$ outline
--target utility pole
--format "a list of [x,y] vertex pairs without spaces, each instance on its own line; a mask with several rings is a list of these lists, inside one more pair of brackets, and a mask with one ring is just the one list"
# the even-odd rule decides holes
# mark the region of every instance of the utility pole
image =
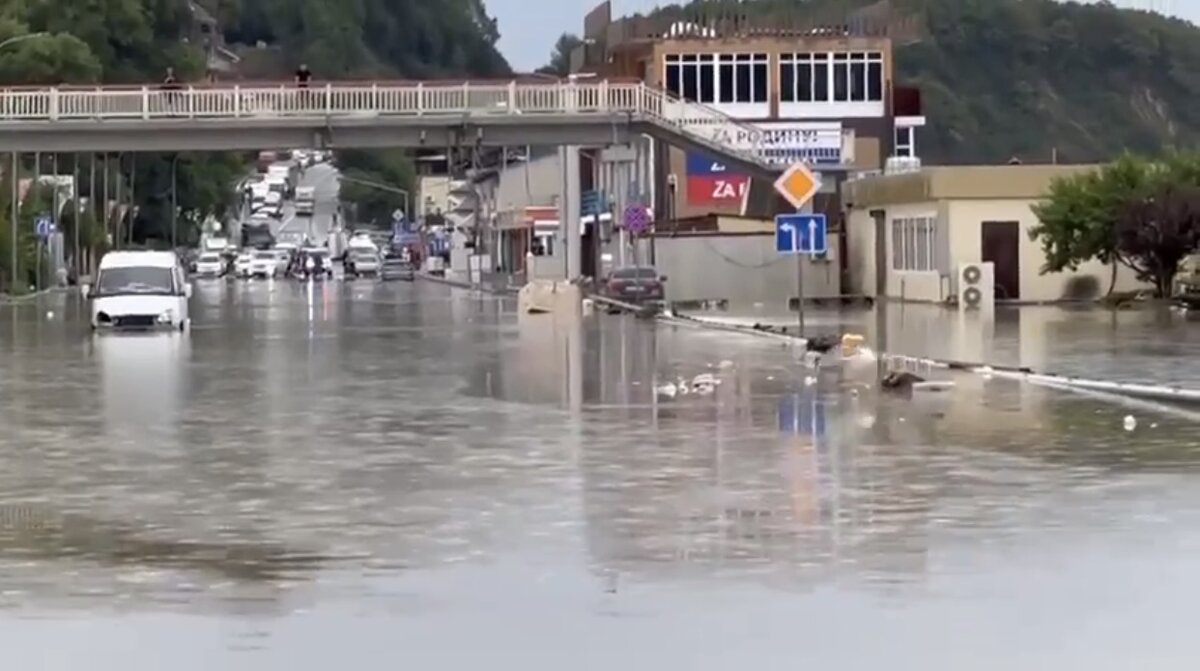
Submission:
[[128,195],[128,211],[129,219],[127,229],[127,238],[128,246],[132,247],[134,236],[134,225],[136,213],[135,205],[136,169],[136,153],[130,153],[130,160],[129,184]]
[[101,205],[102,213],[102,229],[105,231],[106,241],[115,246],[117,239],[111,235],[109,228],[110,219],[109,212],[110,190],[110,158],[107,152],[102,154],[103,166],[103,180],[104,184],[103,193],[103,200]]
[[171,180],[171,188],[170,192],[171,198],[171,234],[172,248],[177,250],[178,246],[177,225],[178,205],[177,198],[177,165],[179,154],[177,153],[172,157],[170,178]]
[[81,191],[79,181],[79,154],[74,152],[72,164],[72,181],[74,208],[73,252],[72,256],[76,279],[82,274],[80,242],[80,227],[82,220],[82,214]]
[[18,271],[19,223],[19,155],[16,151],[11,156],[11,252],[11,265],[10,269],[11,281],[10,293],[16,293],[19,275]]

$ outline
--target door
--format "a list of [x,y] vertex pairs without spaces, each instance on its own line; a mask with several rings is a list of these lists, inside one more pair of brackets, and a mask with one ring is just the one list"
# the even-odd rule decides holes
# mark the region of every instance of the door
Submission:
[[875,288],[874,297],[879,298],[886,297],[887,281],[889,271],[888,262],[889,256],[888,252],[886,222],[886,212],[882,210],[873,210],[869,212],[872,218],[874,227],[875,253]]
[[1020,275],[1019,256],[1021,232],[1019,222],[1013,221],[986,221],[981,223],[981,258],[983,262],[990,262],[994,264],[995,295],[997,299],[1020,300]]

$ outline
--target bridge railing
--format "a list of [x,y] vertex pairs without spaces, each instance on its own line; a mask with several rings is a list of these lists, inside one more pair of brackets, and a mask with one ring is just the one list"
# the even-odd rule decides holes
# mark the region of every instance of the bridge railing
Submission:
[[536,80],[502,82],[332,83],[300,88],[292,84],[259,84],[223,86],[191,86],[169,89],[158,86],[126,87],[11,89],[0,91],[0,122],[40,121],[200,119],[243,119],[285,117],[346,117],[466,115],[543,115],[628,113],[642,117],[730,153],[752,156],[757,130],[708,106],[684,101],[638,81],[608,81],[569,82]]

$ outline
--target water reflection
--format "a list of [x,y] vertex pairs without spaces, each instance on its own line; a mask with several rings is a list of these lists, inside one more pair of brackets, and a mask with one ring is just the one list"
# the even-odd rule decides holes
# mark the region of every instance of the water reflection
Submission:
[[[692,668],[726,668],[731,646],[751,662],[796,658],[794,623],[805,622],[823,661],[859,660],[864,626],[877,650],[904,648],[923,667],[939,666],[944,635],[965,621],[986,621],[1006,635],[1024,635],[1027,612],[1053,611],[1063,636],[1096,613],[1078,594],[1107,590],[1114,602],[1149,598],[1161,613],[1190,583],[1185,570],[1172,571],[1173,589],[1148,593],[1141,583],[1108,579],[1139,566],[1173,565],[1200,530],[1195,482],[1200,436],[1192,417],[975,376],[958,376],[953,392],[900,398],[846,392],[832,370],[808,386],[790,351],[767,341],[699,331],[665,329],[631,318],[519,319],[511,301],[423,285],[335,283],[326,288],[233,284],[198,293],[197,325],[187,339],[91,338],[76,324],[35,323],[29,315],[0,330],[1,364],[0,490],[10,510],[39,510],[40,528],[16,514],[0,536],[0,577],[25,608],[38,613],[64,606],[90,613],[118,601],[130,610],[152,610],[165,601],[189,613],[215,613],[231,622],[252,602],[279,617],[268,645],[279,655],[259,667],[294,668],[282,652],[318,650],[333,634],[394,643],[396,617],[412,630],[417,652],[485,656],[481,646],[452,645],[481,636],[503,652],[534,631],[556,668],[584,649],[612,662],[677,660],[681,650],[709,650]],[[721,380],[713,392],[661,397],[654,387],[704,373]],[[1159,617],[1155,631],[1190,636],[1190,628]],[[1142,626],[1118,608],[1107,611],[1134,636]],[[904,607],[904,635],[896,634],[889,604]],[[313,611],[304,616],[282,614],[302,599]],[[1121,428],[1126,413],[1139,415],[1136,431]],[[995,342],[1009,337],[998,314]]]
[[103,405],[104,423],[110,439],[116,443],[132,440],[145,440],[160,443],[163,449],[170,450],[177,442],[181,417],[182,395],[189,382],[190,335],[186,333],[122,333],[118,334],[97,334],[91,338],[91,349],[98,362],[102,381],[99,392]]

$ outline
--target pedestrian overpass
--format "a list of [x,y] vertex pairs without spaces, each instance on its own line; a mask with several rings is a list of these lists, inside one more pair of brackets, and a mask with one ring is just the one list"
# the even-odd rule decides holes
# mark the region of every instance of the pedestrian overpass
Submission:
[[710,154],[738,172],[772,178],[780,169],[757,151],[759,131],[708,106],[684,101],[639,81],[597,79],[582,81],[549,80],[440,82],[341,82],[316,84],[302,90],[293,84],[240,84],[185,87],[167,91],[162,86],[14,88],[0,92],[0,152],[211,151],[287,147],[354,148],[443,148],[448,146],[603,145],[624,144],[644,134],[685,149]]

